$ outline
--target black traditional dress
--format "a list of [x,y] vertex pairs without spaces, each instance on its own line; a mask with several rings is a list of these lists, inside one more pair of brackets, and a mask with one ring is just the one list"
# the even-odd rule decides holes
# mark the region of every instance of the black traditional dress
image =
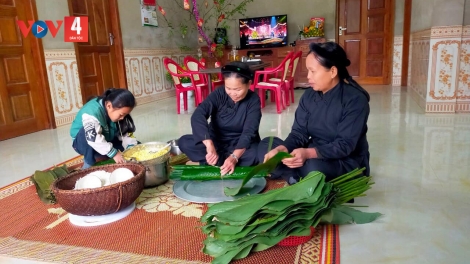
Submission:
[[[356,168],[366,167],[364,174],[368,176],[370,172],[369,163],[369,148],[366,136],[367,130],[367,122],[370,110],[369,105],[369,94],[361,87],[351,85],[341,81],[337,86],[325,93],[309,89],[305,91],[299,102],[291,132],[285,141],[275,137],[272,148],[283,144],[290,152],[297,148],[315,148],[319,158],[306,160],[302,167],[293,170],[281,164],[272,174],[273,178],[283,178],[290,183],[294,183],[312,171],[319,171],[325,174],[328,180],[335,178]],[[267,150],[269,138],[265,138],[259,145],[259,159],[263,160]]]
[[[239,157],[238,166],[250,166],[258,163],[257,152],[258,143],[260,142],[259,129],[260,120],[262,115],[259,96],[255,93],[249,90],[245,98],[236,103],[232,100],[226,92],[224,87],[220,87],[211,93],[197,108],[191,117],[192,135],[184,135],[179,139],[178,144],[182,152],[186,154],[190,160],[205,164],[206,148],[202,141],[208,139],[212,140],[219,156],[218,165],[222,165],[227,157],[236,149],[246,149],[243,155]],[[206,122],[210,117],[210,123]]]

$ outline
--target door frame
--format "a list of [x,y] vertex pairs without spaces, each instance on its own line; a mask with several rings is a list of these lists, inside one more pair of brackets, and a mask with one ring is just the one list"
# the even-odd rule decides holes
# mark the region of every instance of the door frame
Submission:
[[[393,68],[393,58],[394,36],[395,13],[395,0],[384,0],[387,1],[391,1],[390,26],[389,31],[390,29],[390,36],[389,43],[386,43],[386,50],[389,50],[388,54],[385,55],[389,61],[389,65],[384,65],[389,69],[386,69],[388,74],[384,77],[385,83],[389,85],[392,84]],[[340,0],[336,0],[335,23],[335,42],[338,43],[339,41],[339,5]]]
[[[42,39],[31,37],[32,53],[33,60],[38,67],[37,70],[37,75],[39,82],[42,87],[42,91],[44,100],[44,106],[46,109],[48,119],[44,120],[46,129],[55,129],[56,127],[55,119],[52,100],[51,89],[50,91],[49,80],[45,57],[45,51],[43,46]],[[28,0],[27,5],[29,9],[28,15],[32,16],[32,20],[37,21],[38,19],[38,15],[37,11],[36,0]]]
[[[123,88],[128,89],[127,84],[127,80],[125,67],[124,48],[123,50],[122,36],[120,24],[120,20],[119,11],[117,0],[107,0],[109,4],[109,11],[111,23],[111,29],[114,36],[115,56],[117,65],[118,83],[119,87],[113,87],[116,88]],[[80,55],[79,52],[78,43],[74,42],[74,47],[76,59],[79,78],[80,86],[83,87],[83,81],[81,77],[83,75],[80,60],[78,59]],[[73,0],[68,0],[69,15],[73,16],[72,2]],[[83,105],[86,102],[87,98],[83,98],[83,94],[82,96]],[[77,1],[83,1],[81,0],[74,0]]]
[[402,51],[401,74],[401,86],[408,86],[408,81],[409,59],[409,53],[411,37],[411,20],[412,4],[412,0],[404,0],[404,10],[403,33]]

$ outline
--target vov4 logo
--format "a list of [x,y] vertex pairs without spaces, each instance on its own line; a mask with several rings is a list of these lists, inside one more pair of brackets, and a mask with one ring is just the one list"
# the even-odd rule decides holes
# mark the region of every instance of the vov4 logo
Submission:
[[25,22],[17,19],[17,23],[25,39],[29,34],[30,31],[36,38],[42,38],[50,32],[54,39],[63,23],[64,25],[64,42],[88,42],[88,17],[84,16],[68,16],[61,20],[56,20],[56,26],[52,20],[37,20],[39,21],[28,20],[28,27]]

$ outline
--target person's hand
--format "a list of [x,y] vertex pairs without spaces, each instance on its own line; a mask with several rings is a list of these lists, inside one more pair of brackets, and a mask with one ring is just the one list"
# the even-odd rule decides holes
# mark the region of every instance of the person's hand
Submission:
[[223,176],[227,174],[231,174],[233,173],[237,162],[236,159],[230,156],[230,157],[227,158],[222,166],[220,167],[221,171],[221,175]]
[[206,152],[207,152],[206,156],[206,160],[208,164],[213,166],[217,164],[218,158],[219,158],[214,145],[213,145],[212,141],[207,141],[206,143],[205,141],[206,148]]
[[282,146],[279,146],[273,149],[266,154],[265,154],[263,163],[264,163],[268,160],[275,156],[277,153],[282,152],[287,152],[287,148],[281,145]]
[[268,160],[272,158],[274,156],[279,152],[277,149],[272,149],[272,150],[265,154],[263,162],[264,163]]
[[289,153],[294,157],[290,158],[286,158],[282,160],[282,163],[288,167],[291,168],[298,168],[302,166],[308,158],[308,150],[305,148],[298,148]]
[[124,160],[120,151],[118,151],[116,155],[113,157],[114,161],[118,164],[121,163],[125,163],[125,160]]

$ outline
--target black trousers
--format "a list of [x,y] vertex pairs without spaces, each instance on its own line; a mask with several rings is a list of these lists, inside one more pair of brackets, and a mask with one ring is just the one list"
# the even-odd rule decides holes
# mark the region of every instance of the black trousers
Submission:
[[[338,159],[307,159],[303,166],[295,169],[290,168],[281,163],[277,167],[271,174],[271,179],[283,179],[290,184],[294,184],[311,172],[316,171],[322,172],[326,177],[326,182],[347,173],[355,168],[359,168],[359,164],[354,161],[351,161],[349,158],[347,163]],[[258,159],[262,162],[266,153],[268,152],[269,138],[265,138],[258,144]],[[276,137],[273,140],[272,148],[285,144],[284,141]]]
[[[79,131],[75,139],[74,140],[72,145],[75,151],[79,154],[84,156],[84,162],[87,164],[91,166],[95,164],[96,163],[96,159],[102,157],[108,157],[100,154],[89,145],[86,139],[85,132],[84,128],[82,127]],[[113,141],[110,142],[113,144],[113,147],[121,151],[125,150],[124,149],[122,145],[122,143],[116,136]]]
[[[201,142],[195,142],[193,135],[189,134],[190,135],[184,135],[178,140],[178,144],[181,151],[188,156],[191,161],[198,162],[202,164],[206,164],[206,153],[207,155],[206,146]],[[221,142],[213,141],[217,152],[219,157],[217,164],[217,166],[222,166],[225,161],[229,156],[235,149],[238,140],[235,140],[227,142]],[[238,160],[237,166],[252,166],[258,164],[258,154],[257,156],[258,148],[258,143],[252,143],[249,148],[247,148],[242,156]]]

